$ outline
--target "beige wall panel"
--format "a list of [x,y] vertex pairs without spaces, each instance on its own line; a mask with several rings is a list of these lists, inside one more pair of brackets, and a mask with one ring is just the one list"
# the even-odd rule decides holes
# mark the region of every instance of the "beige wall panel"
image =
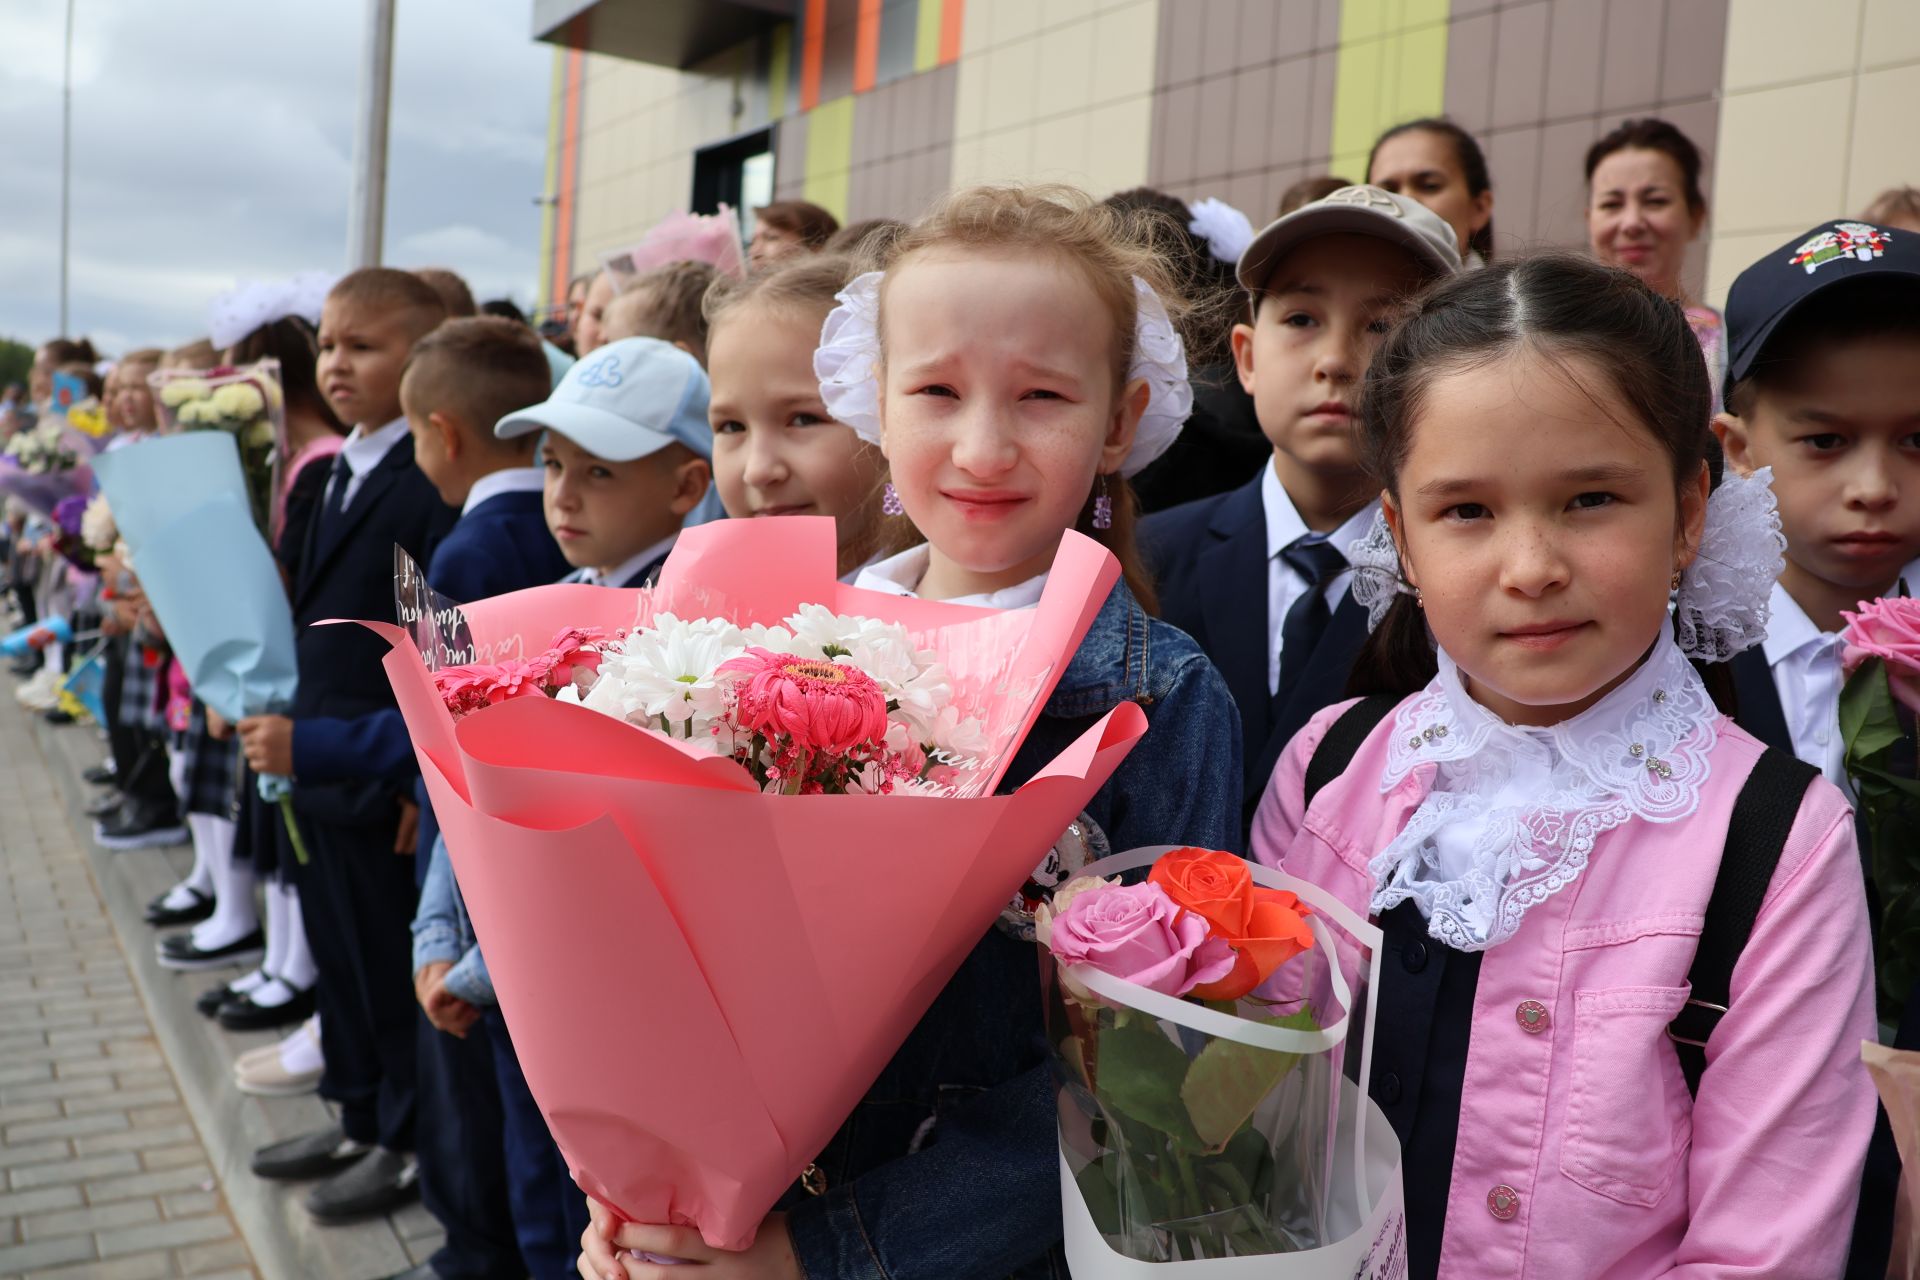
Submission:
[[[1920,0],[1866,0],[1862,41],[1863,62],[1869,67],[1901,62],[1920,60]],[[1907,108],[1910,115],[1920,110],[1920,105],[1910,100]]]
[[1843,192],[1848,147],[1838,144],[1836,132],[1849,115],[1853,86],[1850,77],[1731,95],[1722,104],[1717,161],[1716,232],[1722,236],[1801,227],[1833,215]]
[[1795,231],[1719,235],[1713,241],[1705,296],[1716,306],[1723,306],[1726,295],[1735,278],[1750,265],[1788,241]]
[[[1858,214],[1882,191],[1890,187],[1920,183],[1920,146],[1915,139],[1916,124],[1920,122],[1920,60],[1901,67],[1866,73],[1859,77],[1850,160],[1843,206],[1834,213]],[[1920,11],[1920,0],[1909,0],[1916,11]]]
[[[1730,95],[1752,88],[1805,79],[1847,74],[1854,68],[1860,30],[1862,0],[1735,0],[1730,8],[1723,90]],[[1909,6],[1914,0],[1894,0]]]

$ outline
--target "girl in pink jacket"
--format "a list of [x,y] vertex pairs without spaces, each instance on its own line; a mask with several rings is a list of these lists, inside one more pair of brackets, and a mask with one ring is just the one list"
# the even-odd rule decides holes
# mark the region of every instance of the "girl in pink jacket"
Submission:
[[[1719,711],[1688,655],[1719,661],[1760,639],[1782,543],[1766,480],[1710,482],[1708,377],[1683,313],[1622,272],[1548,256],[1466,273],[1426,293],[1372,359],[1360,415],[1363,449],[1383,490],[1383,519],[1357,559],[1378,608],[1354,691],[1400,697],[1369,730],[1352,702],[1321,712],[1289,746],[1258,809],[1251,848],[1258,860],[1319,883],[1378,920],[1386,933],[1371,1091],[1402,1139],[1411,1275],[1456,1280],[1839,1276],[1875,1103],[1858,1049],[1874,1033],[1864,886],[1848,803],[1834,787],[1773,758],[1749,789],[1764,748]],[[1750,880],[1743,927],[1738,873],[1716,886],[1732,823],[1742,850],[1771,822],[1778,862]],[[1330,731],[1347,766],[1334,777],[1310,766]],[[1732,969],[1717,1000],[1702,967],[1722,953]],[[1703,927],[1734,940],[1701,948]]]

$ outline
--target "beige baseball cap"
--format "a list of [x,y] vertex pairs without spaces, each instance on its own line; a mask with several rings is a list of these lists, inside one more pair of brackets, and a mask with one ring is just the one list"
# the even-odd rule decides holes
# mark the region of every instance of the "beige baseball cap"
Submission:
[[1342,233],[1376,236],[1408,249],[1438,277],[1457,273],[1463,266],[1452,225],[1418,202],[1369,184],[1344,187],[1267,225],[1244,251],[1236,268],[1239,285],[1256,295],[1264,289],[1275,265],[1298,243],[1324,235]]

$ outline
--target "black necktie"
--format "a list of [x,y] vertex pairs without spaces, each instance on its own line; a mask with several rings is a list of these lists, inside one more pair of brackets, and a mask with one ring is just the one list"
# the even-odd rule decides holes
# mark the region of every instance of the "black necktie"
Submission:
[[1308,533],[1279,552],[1282,559],[1306,584],[1306,589],[1289,608],[1281,629],[1280,674],[1274,701],[1276,709],[1282,706],[1310,660],[1332,616],[1325,594],[1326,583],[1349,567],[1345,556],[1329,542],[1324,534]]
[[323,506],[322,528],[337,522],[343,513],[346,505],[346,493],[352,479],[352,471],[344,456],[336,453],[332,462],[329,482]]

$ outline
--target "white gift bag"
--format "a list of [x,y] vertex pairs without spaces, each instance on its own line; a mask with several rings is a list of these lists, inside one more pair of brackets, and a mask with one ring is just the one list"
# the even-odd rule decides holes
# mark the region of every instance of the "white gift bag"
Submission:
[[[1064,967],[1045,954],[1050,1040],[1061,1085],[1059,1110],[1065,1239],[1068,1263],[1078,1280],[1166,1278],[1176,1266],[1219,1278],[1397,1280],[1407,1270],[1399,1143],[1383,1114],[1344,1072],[1349,1063],[1369,1079],[1380,931],[1319,886],[1249,863],[1256,884],[1293,893],[1307,908],[1316,946],[1285,963],[1255,995],[1226,1010],[1165,995],[1084,966]],[[1132,850],[1088,865],[1080,874],[1104,877],[1149,867],[1170,848]],[[1241,1119],[1230,1129],[1218,1121],[1222,1110]],[[1260,1177],[1247,1174],[1251,1155]]]

